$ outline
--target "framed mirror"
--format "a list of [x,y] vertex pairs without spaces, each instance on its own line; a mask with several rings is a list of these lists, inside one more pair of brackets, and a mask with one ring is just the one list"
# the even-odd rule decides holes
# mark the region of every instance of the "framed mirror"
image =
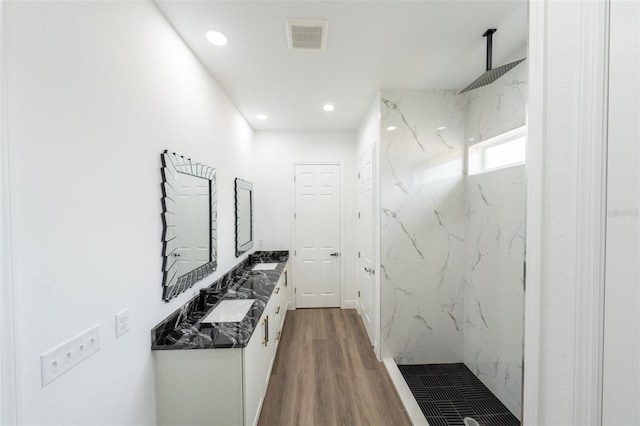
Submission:
[[165,151],[161,154],[162,166],[162,181],[163,231],[162,237],[163,245],[163,299],[167,301],[189,288],[195,283],[215,271],[217,267],[217,198],[216,171],[212,168],[173,153]]
[[236,244],[236,258],[249,250],[253,247],[253,197],[252,199],[253,184],[242,179],[236,178],[235,183],[236,224],[235,228]]

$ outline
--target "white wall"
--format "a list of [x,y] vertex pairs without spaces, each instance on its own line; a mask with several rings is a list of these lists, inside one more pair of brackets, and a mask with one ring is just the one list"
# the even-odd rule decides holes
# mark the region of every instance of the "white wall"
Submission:
[[640,162],[640,126],[637,121],[640,116],[640,29],[640,3],[616,0],[611,3],[611,17],[609,107],[609,129],[608,152],[606,271],[605,286],[605,310],[603,386],[603,425],[640,425],[640,331],[640,317],[638,307],[640,303],[640,268],[637,263],[640,256],[640,176],[638,166]]
[[356,196],[356,134],[352,131],[256,131],[254,142],[254,152],[255,226],[256,230],[255,243],[256,250],[292,250],[293,162],[338,162],[342,164],[343,194],[344,206],[343,213],[344,245],[341,259],[344,263],[344,280],[342,284],[342,306],[354,308],[356,297]]
[[[234,265],[234,177],[252,180],[252,130],[209,75],[151,2],[7,2],[8,104],[14,284],[18,294],[19,342],[22,418],[23,424],[155,424],[153,363],[150,348],[150,328],[190,298],[194,292]],[[160,154],[166,148],[218,169],[219,266],[216,275],[168,303],[162,302]],[[40,354],[95,323],[101,324],[102,349],[43,389],[40,380]],[[131,331],[115,340],[114,314],[127,306],[130,310]]]
[[357,154],[358,158],[373,144],[380,141],[380,119],[381,109],[380,105],[381,101],[380,92],[377,92],[369,109],[363,119],[357,131]]
[[10,197],[8,167],[7,121],[6,112],[6,63],[5,40],[6,35],[5,14],[5,2],[0,2],[0,9],[0,424],[6,425],[15,424],[17,416],[16,385],[16,364],[14,338],[15,340],[13,286],[11,270],[11,247],[10,240],[11,234],[9,208]]

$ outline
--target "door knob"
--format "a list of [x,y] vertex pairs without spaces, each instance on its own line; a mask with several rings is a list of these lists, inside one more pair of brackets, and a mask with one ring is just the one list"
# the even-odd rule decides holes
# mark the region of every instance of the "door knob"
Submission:
[[338,252],[333,252],[335,253],[331,253],[330,256],[337,257],[341,256],[340,255],[340,253]]
[[372,270],[370,268],[366,267],[363,268],[365,272],[370,273],[371,273]]

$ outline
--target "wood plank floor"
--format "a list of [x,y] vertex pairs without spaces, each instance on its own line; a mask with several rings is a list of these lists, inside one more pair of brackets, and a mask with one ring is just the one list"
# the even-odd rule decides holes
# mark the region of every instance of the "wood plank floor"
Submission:
[[287,313],[281,341],[258,424],[266,426],[305,425],[411,425],[410,421],[383,364],[377,360],[370,344],[363,324],[355,309],[299,309]]

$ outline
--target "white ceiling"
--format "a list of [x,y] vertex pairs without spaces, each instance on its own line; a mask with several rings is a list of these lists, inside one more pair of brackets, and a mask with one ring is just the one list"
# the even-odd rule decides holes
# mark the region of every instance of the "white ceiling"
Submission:
[[[357,129],[378,89],[462,89],[484,72],[486,39],[481,36],[487,28],[498,28],[493,40],[493,66],[501,65],[506,58],[525,45],[527,33],[527,0],[471,1],[454,0],[438,1],[210,1],[156,0],[158,6],[186,42],[228,94],[234,103],[255,130],[312,129]],[[287,48],[285,24],[287,18],[327,19],[329,23],[326,51],[294,51]],[[222,48],[211,45],[205,38],[205,32],[211,29],[221,30],[230,38],[229,45]],[[328,113],[321,110],[325,102],[335,103],[335,111]],[[265,113],[269,118],[265,122],[255,119],[256,113]]]

